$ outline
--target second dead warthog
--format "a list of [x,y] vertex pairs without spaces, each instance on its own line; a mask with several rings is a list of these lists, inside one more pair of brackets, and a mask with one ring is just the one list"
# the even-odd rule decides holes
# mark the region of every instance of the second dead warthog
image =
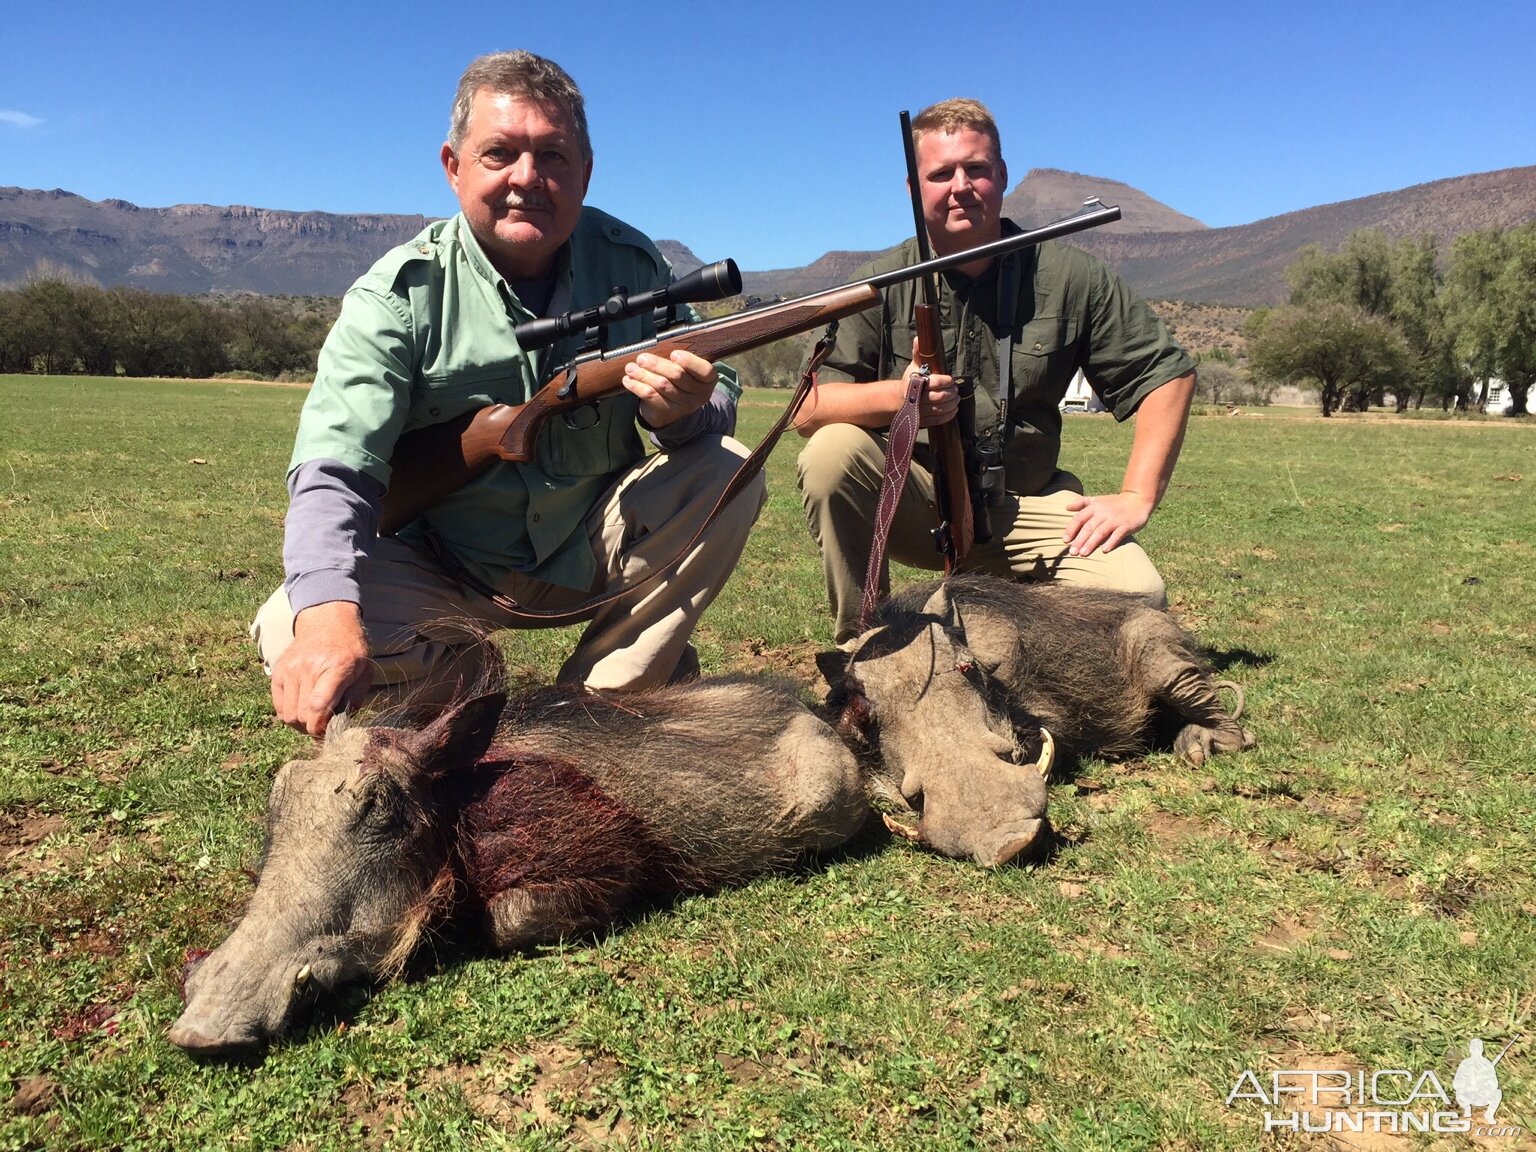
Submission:
[[[865,742],[888,798],[921,813],[916,828],[904,831],[942,852],[995,866],[1020,856],[1046,832],[1046,782],[1051,754],[1119,756],[1139,753],[1159,720],[1179,724],[1173,748],[1195,765],[1216,753],[1251,747],[1254,738],[1240,726],[1241,693],[1234,684],[1214,680],[1193,639],[1170,615],[1137,596],[1051,584],[1019,584],[984,575],[963,575],[902,589],[881,606],[829,698],[845,736]],[[1237,692],[1238,704],[1230,713],[1218,694],[1224,686]],[[904,830],[900,820],[886,819],[895,831]]]
[[279,772],[269,801],[267,845],[257,890],[234,933],[185,976],[185,1011],[168,1033],[172,1042],[197,1055],[226,1057],[258,1049],[288,1027],[298,1006],[353,980],[386,977],[399,970],[425,931],[455,918],[499,950],[520,949],[605,928],[645,900],[730,885],[844,843],[871,815],[859,765],[842,741],[788,691],[747,680],[722,680],[612,696],[551,687],[512,697],[497,691],[468,699],[423,726],[333,724],[315,758],[287,763]]

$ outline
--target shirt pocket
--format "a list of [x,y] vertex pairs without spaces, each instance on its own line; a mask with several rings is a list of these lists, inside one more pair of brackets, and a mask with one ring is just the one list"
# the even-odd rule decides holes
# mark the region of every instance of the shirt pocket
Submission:
[[1077,321],[1073,316],[1035,317],[1022,326],[1013,345],[1011,370],[1014,397],[1025,403],[1056,403],[1070,382],[1077,366]]
[[522,378],[522,368],[516,361],[503,364],[479,367],[450,373],[424,375],[418,388],[414,390],[406,430],[441,423],[495,403],[520,403],[528,388]]

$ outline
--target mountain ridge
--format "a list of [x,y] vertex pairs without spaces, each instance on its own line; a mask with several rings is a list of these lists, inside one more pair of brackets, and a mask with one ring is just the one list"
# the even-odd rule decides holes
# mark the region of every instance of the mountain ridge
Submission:
[[[0,186],[0,285],[22,283],[35,268],[48,268],[109,287],[119,284],[181,294],[232,293],[337,296],[386,250],[415,236],[431,218],[406,214],[343,214],[192,204],[148,208],[115,198],[95,202],[62,189],[38,190]],[[1536,221],[1536,165],[1458,176],[1269,217],[1249,224],[1214,229],[1119,181],[1049,168],[1034,168],[1004,199],[1004,212],[1029,227],[1070,215],[1091,195],[1122,207],[1122,221],[1073,236],[1068,242],[1103,258],[1145,297],[1247,306],[1278,303],[1285,298],[1284,270],[1304,243],[1335,247],[1360,228],[1379,228],[1392,238],[1431,232],[1446,246],[1460,233]],[[742,272],[746,293],[762,297],[803,295],[844,282],[877,252],[833,250],[804,267]],[[684,242],[668,239],[657,244],[681,274],[701,263]]]

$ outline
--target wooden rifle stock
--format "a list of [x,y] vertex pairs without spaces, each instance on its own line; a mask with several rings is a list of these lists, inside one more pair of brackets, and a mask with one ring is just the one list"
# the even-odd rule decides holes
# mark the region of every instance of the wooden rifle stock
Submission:
[[[966,453],[958,418],[952,418],[943,424],[928,427],[929,442],[935,456],[934,479],[938,515],[937,542],[944,558],[945,574],[952,573],[963,561],[975,542],[975,524],[968,482]],[[920,369],[926,369],[932,374],[947,374],[944,359],[942,332],[936,308],[926,303],[914,306],[917,342],[916,363]]]
[[624,366],[642,351],[665,357],[680,348],[711,362],[825,325],[879,303],[879,291],[866,281],[770,306],[670,330],[657,339],[578,358],[523,405],[494,404],[450,421],[413,430],[399,437],[391,462],[391,481],[385,496],[380,532],[389,536],[465,484],[496,461],[531,462],[539,429],[545,420],[623,392]]
[[[825,325],[879,304],[881,290],[889,285],[1013,251],[1119,219],[1120,208],[1099,206],[1048,225],[960,252],[880,274],[861,281],[730,316],[667,329],[659,337],[615,349],[582,354],[523,405],[494,404],[458,418],[406,432],[398,439],[391,460],[391,481],[384,497],[380,531],[388,536],[422,514],[498,460],[525,462],[532,460],[539,426],[552,415],[566,413],[623,391],[624,366],[643,351],[666,357],[673,349],[684,349],[712,361]],[[967,542],[973,526],[962,467],[950,490],[963,510],[950,512],[951,525],[964,525]],[[959,432],[953,423],[930,430],[930,439],[943,461],[964,456],[963,450],[941,447],[952,438],[958,446]],[[933,371],[942,371],[942,339],[935,315],[933,337],[927,345],[937,357]],[[939,470],[948,475],[951,467],[945,462]]]

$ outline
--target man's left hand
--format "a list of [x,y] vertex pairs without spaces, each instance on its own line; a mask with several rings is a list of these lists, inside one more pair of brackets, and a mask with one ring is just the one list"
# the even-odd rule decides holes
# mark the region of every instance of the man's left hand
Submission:
[[1068,545],[1069,555],[1086,556],[1100,549],[1107,554],[1126,538],[1147,525],[1156,503],[1150,498],[1134,491],[1114,494],[1090,497],[1080,496],[1068,502],[1067,509],[1076,513],[1063,538]]
[[718,380],[714,364],[690,352],[675,348],[667,358],[643,352],[625,366],[624,387],[640,401],[640,415],[651,429],[660,429],[694,412],[709,402]]

